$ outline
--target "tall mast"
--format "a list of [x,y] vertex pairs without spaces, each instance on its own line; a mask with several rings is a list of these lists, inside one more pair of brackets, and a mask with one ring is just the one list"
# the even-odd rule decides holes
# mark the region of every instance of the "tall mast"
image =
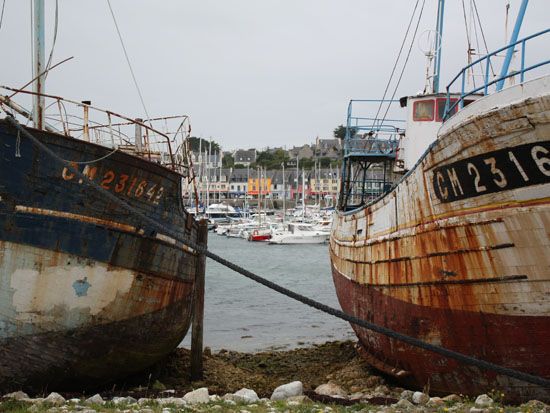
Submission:
[[443,29],[444,0],[438,0],[437,23],[436,27],[435,46],[434,74],[433,79],[433,93],[438,93],[439,91],[440,68],[441,64],[441,48]]
[[[522,0],[522,3],[520,7],[516,21],[510,41],[510,45],[514,44],[517,40],[522,23],[528,3],[528,0]],[[500,75],[501,79],[497,83],[496,90],[499,91],[503,88],[505,80],[502,78],[508,74],[509,67],[514,51],[515,47],[509,47],[502,67]]]
[[285,166],[284,161],[283,159],[282,166],[282,175],[283,195],[283,224],[285,223],[286,213],[286,193],[285,174]]
[[[43,94],[45,90],[45,75],[38,76],[45,70],[45,39],[44,16],[44,0],[33,0],[33,56],[34,65],[33,66],[33,78],[37,78],[33,83],[33,91],[38,94]],[[44,96],[33,95],[33,122],[36,129],[43,129],[44,123],[44,109],[45,103]]]

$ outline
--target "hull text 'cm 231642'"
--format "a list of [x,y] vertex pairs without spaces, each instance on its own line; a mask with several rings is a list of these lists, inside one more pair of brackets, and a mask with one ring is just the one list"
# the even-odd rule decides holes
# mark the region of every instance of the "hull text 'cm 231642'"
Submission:
[[[139,213],[157,222],[178,238],[202,245],[198,223],[184,208],[182,201],[182,180],[190,170],[186,147],[190,124],[187,116],[136,120],[95,108],[88,102],[75,102],[42,93],[44,61],[37,57],[35,92],[5,88],[11,95],[0,96],[0,108],[5,115],[0,121],[0,391],[24,388],[38,391],[47,387],[68,386],[82,390],[81,385],[97,385],[141,370],[165,356],[181,342],[190,325],[197,267],[201,256],[172,237],[153,228],[140,217]],[[12,100],[16,94],[32,97],[35,103],[31,113]],[[67,164],[59,162],[28,137],[27,132]],[[113,195],[111,199],[85,182],[89,179]],[[33,120],[34,128],[20,125]],[[8,117],[20,119],[19,126]],[[117,198],[134,210],[127,209]],[[161,133],[158,124],[167,130]]]
[[[520,48],[522,67],[515,75],[521,83],[502,89],[497,78],[491,81],[487,75],[481,87],[455,94],[427,93],[401,99],[401,104],[407,108],[407,131],[376,120],[364,127],[364,117],[354,115],[354,108],[365,101],[351,101],[348,113],[348,134],[345,141],[344,167],[339,209],[334,221],[330,243],[333,278],[342,310],[358,317],[440,346],[503,366],[548,379],[550,372],[550,76],[543,75],[527,81],[524,73],[539,67],[540,62],[528,66],[524,56],[525,44],[550,35],[547,29],[497,52]],[[419,388],[428,386],[433,393],[458,393],[474,395],[497,388],[510,400],[550,399],[549,389],[458,362],[355,326],[365,358],[374,366],[405,384]],[[490,54],[471,65],[482,65],[484,70],[496,54]],[[462,80],[471,67],[466,67],[455,79]],[[382,176],[378,185],[372,185],[377,172]],[[512,76],[504,73],[502,80]]]

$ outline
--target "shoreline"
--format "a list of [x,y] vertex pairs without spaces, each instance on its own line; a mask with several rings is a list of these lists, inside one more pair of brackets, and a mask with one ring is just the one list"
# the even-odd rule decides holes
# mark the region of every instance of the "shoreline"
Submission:
[[[515,412],[550,413],[550,407],[539,401],[516,406],[503,404],[505,396],[496,392],[471,399],[460,395],[448,395],[442,398],[402,388],[373,370],[357,353],[354,341],[333,341],[308,347],[282,351],[267,351],[252,353],[223,350],[213,353],[206,347],[204,353],[204,378],[199,381],[191,381],[189,375],[189,349],[178,348],[164,361],[135,376],[93,389],[73,389],[69,391],[60,391],[64,389],[50,389],[39,394],[12,396],[21,400],[0,399],[0,411],[13,413],[34,412],[60,413],[82,411],[86,413],[113,412],[167,413],[181,411],[260,412],[294,411],[299,412],[326,412],[361,411],[366,413],[421,412],[511,413]],[[287,400],[271,401],[274,390],[280,386],[287,386],[300,382],[300,392]],[[202,398],[198,404],[189,402],[190,395],[200,393]],[[254,396],[250,399],[244,399],[240,396],[245,393]],[[51,391],[59,391],[59,395],[50,395]]]

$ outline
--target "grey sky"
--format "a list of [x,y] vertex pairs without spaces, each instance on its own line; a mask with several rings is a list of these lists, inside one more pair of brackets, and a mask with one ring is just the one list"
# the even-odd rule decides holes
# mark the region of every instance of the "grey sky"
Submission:
[[[211,0],[177,1],[111,0],[128,51],[150,115],[155,116],[185,113],[191,116],[194,135],[216,138],[225,148],[297,145],[314,141],[316,136],[331,137],[333,128],[345,121],[346,106],[350,98],[381,98],[414,5],[414,0]],[[54,56],[54,63],[72,55],[76,58],[51,72],[47,84],[47,92],[79,100],[90,99],[94,105],[136,117],[144,115],[131,79],[106,1],[60,0],[59,34]],[[30,0],[6,0],[4,23],[0,33],[1,63],[0,84],[21,86],[31,78],[30,57]],[[444,33],[442,87],[466,62],[466,37],[462,12],[462,0],[447,0]],[[491,50],[504,45],[505,0],[476,0]],[[426,59],[415,43],[411,57],[397,97],[423,90]],[[550,2],[546,0],[531,0],[520,36],[524,36],[546,28],[550,19]],[[436,0],[427,0],[419,33],[435,27]],[[47,0],[47,54],[52,37],[54,0]],[[520,0],[511,0],[509,32],[514,23]],[[535,54],[545,51],[543,46]]]

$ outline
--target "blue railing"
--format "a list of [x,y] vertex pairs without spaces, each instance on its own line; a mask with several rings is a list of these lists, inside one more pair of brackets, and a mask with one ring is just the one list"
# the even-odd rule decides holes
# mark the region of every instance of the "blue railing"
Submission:
[[404,124],[406,120],[356,116],[353,113],[353,103],[370,103],[374,104],[389,103],[396,103],[396,100],[350,100],[348,107],[346,130],[346,135],[344,141],[344,156],[386,156],[391,157],[395,155],[399,141],[399,135],[404,133],[404,129],[394,125],[396,124]]
[[[526,67],[525,59],[526,43],[532,39],[541,36],[550,32],[550,28],[519,40],[514,43],[501,48],[471,63],[463,68],[447,86],[447,98],[444,117],[445,121],[452,114],[456,106],[460,108],[464,108],[464,99],[479,92],[483,92],[484,95],[488,95],[489,87],[500,82],[503,82],[510,77],[520,76],[520,82],[523,83],[525,79],[525,73],[542,66],[549,64],[550,60],[543,61]],[[501,76],[490,79],[491,58],[502,52],[514,47],[521,45],[520,52],[521,66],[520,70],[511,72]],[[483,63],[485,63],[484,72],[484,80],[482,85],[469,91],[465,91],[465,86],[467,71],[475,66],[479,65],[483,67]],[[460,79],[461,81],[461,91],[459,99],[451,104],[451,94],[450,90],[454,83]]]

